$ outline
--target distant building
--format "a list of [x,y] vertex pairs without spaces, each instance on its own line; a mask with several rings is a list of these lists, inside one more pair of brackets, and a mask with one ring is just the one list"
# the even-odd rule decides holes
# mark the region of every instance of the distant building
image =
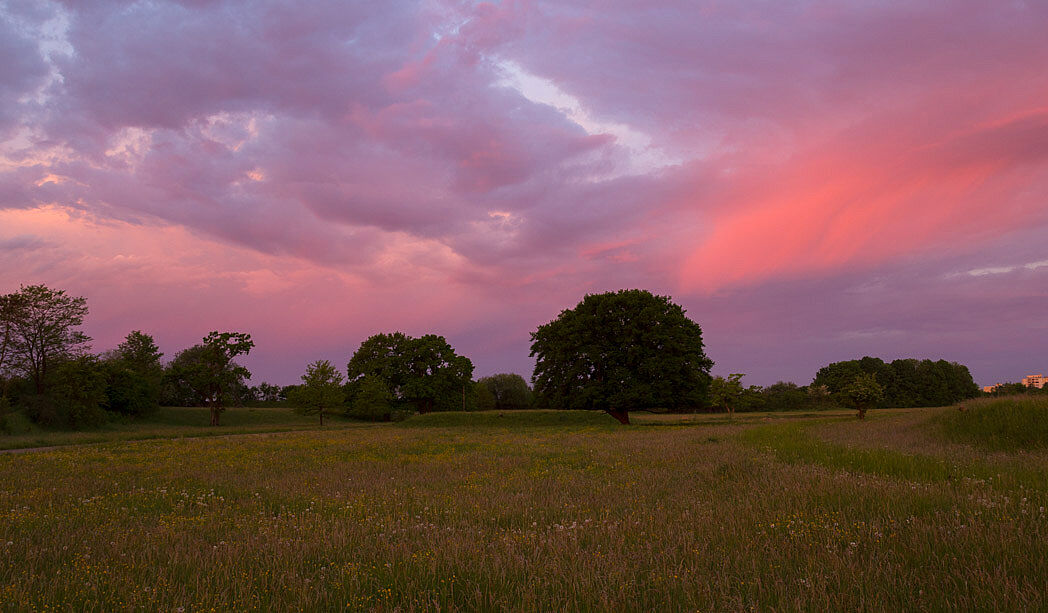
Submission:
[[1037,374],[1035,375],[1028,375],[1022,379],[1022,384],[1030,387],[1043,388],[1048,382],[1048,377],[1042,374]]
[[996,389],[999,384],[995,385],[987,386],[982,387],[982,391],[986,393],[991,393]]

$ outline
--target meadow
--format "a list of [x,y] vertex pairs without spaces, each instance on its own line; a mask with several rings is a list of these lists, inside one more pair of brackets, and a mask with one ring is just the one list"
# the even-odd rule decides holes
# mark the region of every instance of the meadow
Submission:
[[[299,415],[286,408],[231,408],[223,413],[220,427],[209,427],[209,409],[201,407],[163,407],[154,413],[136,420],[114,421],[93,430],[75,431],[48,429],[33,423],[20,413],[9,413],[4,416],[6,434],[0,432],[0,450],[19,449],[58,446],[186,437],[204,437],[254,433],[258,434],[296,430],[310,430],[318,428],[318,418]],[[336,418],[327,420],[324,428],[364,427],[368,424]]]
[[301,430],[270,434],[79,445],[22,454],[0,454],[0,610],[165,610],[366,610],[370,611],[497,610],[631,611],[644,610],[1048,610],[1048,452],[1037,444],[1001,445],[956,433],[975,408],[873,411],[864,423],[845,413],[717,415],[634,415],[636,426],[624,427],[599,412],[538,412],[425,415],[394,424]]

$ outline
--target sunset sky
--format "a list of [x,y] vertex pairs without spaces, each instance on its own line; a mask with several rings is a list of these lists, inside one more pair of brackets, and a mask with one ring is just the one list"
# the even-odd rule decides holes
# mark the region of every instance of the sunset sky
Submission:
[[673,297],[702,326],[715,374],[746,373],[745,384],[809,383],[820,365],[861,356],[939,358],[966,363],[981,386],[1048,371],[1048,2],[1003,0],[637,1],[376,2],[316,1],[297,7],[265,0],[95,1],[0,0],[0,294],[40,282],[87,298],[94,350],[111,349],[133,328],[153,334],[168,358],[215,329],[250,332],[257,347],[245,361],[256,382],[295,383],[309,360],[329,359],[342,368],[363,339],[377,332],[439,333],[475,364],[477,377],[507,371],[530,377],[529,333],[590,293],[637,287]]

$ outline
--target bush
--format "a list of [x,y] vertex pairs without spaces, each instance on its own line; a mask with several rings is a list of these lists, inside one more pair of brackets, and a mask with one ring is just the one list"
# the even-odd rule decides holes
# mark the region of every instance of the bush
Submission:
[[381,378],[373,375],[367,375],[362,378],[356,386],[356,391],[351,404],[346,414],[350,417],[373,421],[389,421],[393,418],[392,403],[392,395],[387,386]]
[[49,427],[79,429],[98,427],[108,420],[103,405],[106,399],[106,380],[96,358],[92,356],[82,356],[66,360],[56,366],[49,375],[50,382],[46,394],[27,397],[23,400],[26,414],[32,421]]
[[106,408],[112,412],[130,416],[142,416],[159,410],[160,382],[159,376],[151,377],[138,372],[122,361],[115,360],[104,363],[107,382],[106,389]]

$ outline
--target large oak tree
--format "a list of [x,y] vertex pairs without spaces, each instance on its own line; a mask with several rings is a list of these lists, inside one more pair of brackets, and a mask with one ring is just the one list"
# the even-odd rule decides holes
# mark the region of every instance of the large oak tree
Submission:
[[685,315],[684,309],[665,296],[658,296],[643,290],[622,290],[615,292],[587,295],[574,309],[564,310],[556,319],[539,327],[532,335],[531,355],[536,358],[533,386],[539,405],[551,408],[604,410],[624,424],[629,424],[629,410],[698,408],[706,403],[712,362],[704,352],[701,327]]
[[412,404],[422,414],[430,411],[465,409],[473,393],[472,376],[474,364],[467,358],[457,354],[444,337],[431,334],[416,338],[397,332],[390,334],[377,334],[365,340],[351,358],[347,366],[348,378],[351,384],[357,384],[369,376],[377,377],[384,383],[395,400]]

